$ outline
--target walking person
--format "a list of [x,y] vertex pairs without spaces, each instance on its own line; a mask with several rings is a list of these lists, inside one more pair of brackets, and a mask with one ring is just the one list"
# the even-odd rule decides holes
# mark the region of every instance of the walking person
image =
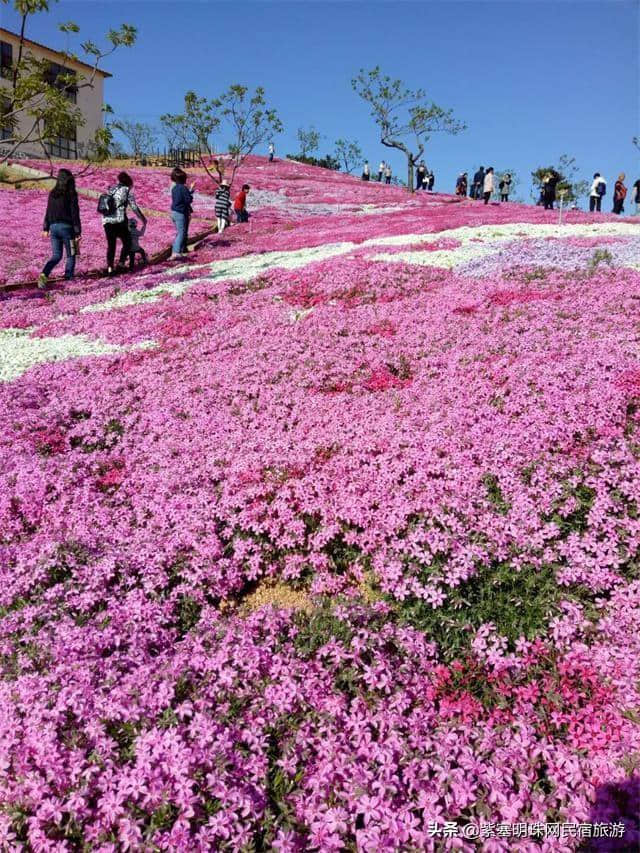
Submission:
[[246,207],[247,194],[250,190],[250,185],[244,183],[241,190],[235,197],[233,206],[236,217],[237,223],[245,223],[249,221],[249,214]]
[[365,160],[363,167],[362,178],[363,181],[369,181],[370,179],[370,169],[368,160]]
[[389,185],[391,183],[392,171],[391,167],[388,163],[385,167],[385,184]]
[[187,175],[180,167],[175,167],[171,173],[171,177],[174,184],[172,190],[171,216],[176,228],[176,236],[173,243],[171,259],[187,256],[188,228],[192,212],[193,192],[194,183],[188,189],[186,185]]
[[471,198],[478,200],[481,196],[484,180],[485,173],[483,166],[480,166],[474,175],[472,185]]
[[274,146],[273,142],[270,142],[268,146],[269,162],[273,162],[275,150],[275,146]]
[[434,173],[431,169],[428,173],[428,182],[427,187],[429,192],[433,192],[434,185],[435,181],[435,177]]
[[598,173],[595,172],[590,190],[589,199],[589,208],[590,212],[600,212],[601,210],[602,199],[606,192],[606,180]]
[[427,176],[427,172],[426,167],[424,161],[421,161],[416,171],[416,190],[420,190],[424,187]]
[[230,219],[230,210],[231,206],[230,195],[230,188],[227,180],[223,180],[221,184],[216,191],[215,196],[215,213],[217,220],[217,225],[218,233],[221,235],[229,223]]
[[486,172],[484,176],[483,183],[483,194],[484,204],[487,205],[492,194],[494,190],[494,172],[493,167],[489,167]]
[[510,189],[512,181],[511,175],[508,173],[506,173],[501,180],[499,184],[500,195],[501,197],[501,202],[508,202],[508,198],[510,193]]
[[124,268],[124,264],[129,255],[130,247],[127,207],[130,207],[146,227],[147,219],[137,205],[132,189],[133,181],[130,175],[122,171],[118,176],[118,184],[109,190],[107,196],[111,199],[110,206],[112,212],[107,213],[102,216],[102,221],[107,241],[107,275],[114,275],[114,264],[117,240],[121,241],[121,250],[119,260],[119,267]]
[[386,164],[384,160],[382,160],[379,165],[378,172],[378,182],[382,182],[382,180],[386,166]]
[[48,195],[46,211],[43,226],[43,237],[50,237],[52,253],[38,278],[38,287],[45,290],[50,273],[62,258],[63,248],[66,254],[65,269],[65,279],[70,280],[74,277],[76,259],[81,233],[81,226],[78,200],[74,176],[68,169],[63,168],[58,171],[55,185]]
[[614,189],[614,199],[612,212],[617,215],[619,215],[624,212],[624,203],[627,193],[627,189],[624,183],[625,177],[625,173],[621,173],[616,181]]

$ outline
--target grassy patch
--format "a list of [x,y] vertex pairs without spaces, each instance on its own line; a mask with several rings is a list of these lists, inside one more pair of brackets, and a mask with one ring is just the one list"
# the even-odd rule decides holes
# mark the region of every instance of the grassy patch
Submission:
[[408,599],[402,602],[390,602],[399,619],[425,632],[430,639],[437,643],[444,659],[451,660],[465,653],[478,628],[485,623],[493,623],[499,633],[507,638],[512,646],[521,635],[530,640],[546,631],[549,618],[559,600],[570,597],[567,590],[558,586],[552,566],[546,566],[539,570],[525,568],[518,572],[514,570],[509,562],[497,562],[483,569],[463,584],[447,591],[447,599],[444,604],[434,609],[430,604],[419,599]]

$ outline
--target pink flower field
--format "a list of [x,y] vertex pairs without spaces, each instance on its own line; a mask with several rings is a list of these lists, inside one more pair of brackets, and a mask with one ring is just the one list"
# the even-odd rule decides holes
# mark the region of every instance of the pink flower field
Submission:
[[[43,294],[31,288],[0,294],[0,849],[46,851],[519,851],[634,850],[640,842],[640,336],[640,227],[632,218],[555,212],[517,205],[484,205],[439,194],[415,195],[307,166],[253,157],[236,179],[251,183],[251,222],[210,237],[183,265],[159,264],[115,280],[81,278]],[[5,195],[1,277],[12,283],[32,279],[44,194],[22,190]],[[135,189],[140,204],[165,213],[166,172],[139,169]],[[103,252],[99,216],[83,208],[87,270]],[[149,242],[169,243],[174,229],[159,214],[149,223]],[[198,176],[201,217],[212,190]],[[86,188],[100,189],[111,175],[95,171]]]

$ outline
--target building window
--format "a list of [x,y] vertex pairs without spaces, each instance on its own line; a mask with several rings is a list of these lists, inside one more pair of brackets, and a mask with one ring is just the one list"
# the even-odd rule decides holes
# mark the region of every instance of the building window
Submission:
[[13,51],[12,44],[6,42],[0,41],[0,76],[4,78],[8,78],[12,77],[13,71]]
[[0,141],[4,141],[12,138],[12,127],[8,124],[3,124],[3,119],[11,111],[11,103],[8,99],[4,98],[0,102]]
[[48,83],[63,91],[67,98],[76,104],[77,100],[77,86],[69,85],[59,80],[59,76],[64,75],[71,74],[71,71],[58,63],[50,63],[46,78]]
[[77,159],[77,146],[76,135],[74,131],[73,138],[69,138],[62,136],[55,137],[47,143],[47,151],[52,156],[67,159]]

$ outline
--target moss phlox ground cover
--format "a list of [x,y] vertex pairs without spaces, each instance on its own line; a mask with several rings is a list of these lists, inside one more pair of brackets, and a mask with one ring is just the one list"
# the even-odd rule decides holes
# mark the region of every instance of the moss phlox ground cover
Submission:
[[[565,226],[540,208],[455,203],[449,196],[406,197],[399,191],[306,167],[251,158],[241,179],[311,209],[306,216],[279,204],[258,208],[251,223],[210,238],[186,265],[160,265],[117,280],[81,280],[44,297],[29,290],[3,298],[0,333],[0,846],[9,850],[363,850],[476,850],[479,842],[437,837],[435,822],[470,824],[623,821],[627,850],[638,842],[640,542],[640,391],[638,227],[633,221],[571,213]],[[248,592],[276,580],[304,594],[314,607],[242,609]],[[577,838],[507,838],[492,834],[479,843],[483,850],[575,850]],[[164,175],[141,169],[137,183],[161,190]],[[399,207],[371,216],[366,205]]]

